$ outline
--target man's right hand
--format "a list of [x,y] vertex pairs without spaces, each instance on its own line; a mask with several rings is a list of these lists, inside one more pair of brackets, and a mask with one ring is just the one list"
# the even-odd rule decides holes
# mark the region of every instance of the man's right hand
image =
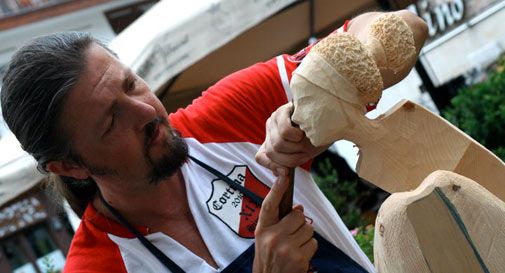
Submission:
[[313,237],[313,229],[312,225],[306,222],[303,212],[303,207],[300,205],[295,206],[291,212],[282,219],[278,219],[279,211],[279,205],[282,197],[287,188],[288,182],[286,177],[280,176],[274,184],[263,202],[259,217],[259,221],[255,231],[256,242],[255,249],[255,256],[253,268],[253,273],[306,273],[309,268],[309,263],[317,249],[317,242]]

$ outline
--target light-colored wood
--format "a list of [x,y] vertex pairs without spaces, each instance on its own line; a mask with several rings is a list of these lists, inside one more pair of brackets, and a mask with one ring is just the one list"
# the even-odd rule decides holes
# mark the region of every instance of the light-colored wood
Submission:
[[431,272],[436,273],[450,272],[467,273],[487,273],[483,269],[479,261],[480,253],[474,253],[472,246],[473,242],[467,239],[464,232],[460,227],[452,215],[450,210],[439,195],[439,191],[434,190],[428,195],[412,203],[407,206],[407,216],[415,231],[424,259],[429,267]]
[[[377,24],[378,32],[384,38],[375,43],[363,43],[349,34],[338,34],[327,37],[317,44],[293,73],[291,84],[295,109],[292,118],[315,146],[325,145],[342,138],[353,142],[360,148],[360,156],[357,168],[358,176],[390,192],[405,192],[392,195],[382,206],[376,224],[375,249],[376,268],[379,272],[394,273],[424,272],[437,273],[474,273],[505,272],[505,204],[505,164],[493,154],[453,125],[419,105],[409,101],[403,101],[394,106],[389,112],[373,120],[367,119],[364,114],[364,106],[377,101],[382,91],[384,72],[377,64],[389,64],[393,59],[403,63],[402,54],[395,55],[398,51],[384,44],[390,41],[407,40],[413,34],[400,19],[387,16]],[[398,64],[387,68],[395,71],[404,65]],[[404,51],[414,53],[415,48],[407,47]],[[385,31],[392,25],[393,31]]]
[[347,131],[343,132],[343,138],[354,142],[360,149],[360,156],[357,167],[358,175],[364,179],[371,182],[389,192],[409,191],[416,188],[427,175],[437,170],[446,170],[455,172],[476,181],[502,200],[505,200],[505,164],[496,156],[452,124],[421,106],[409,101],[402,101],[392,108],[388,113],[373,120],[366,119],[360,110],[349,104],[346,108],[347,118],[351,125]]
[[[292,90],[295,109],[291,118],[300,127],[315,146],[327,145],[341,138],[354,142],[361,150],[357,170],[359,176],[389,192],[409,191],[416,188],[428,174],[437,170],[453,171],[478,182],[501,199],[505,201],[505,164],[497,157],[453,125],[419,105],[406,101],[400,102],[387,113],[374,120],[366,119],[364,111],[365,105],[375,102],[380,98],[383,88],[382,80],[389,70],[398,70],[406,64],[405,60],[415,55],[413,35],[407,24],[398,16],[390,14],[378,16],[369,28],[376,30],[370,33],[366,43],[349,33],[341,33],[329,36],[317,43],[293,73],[290,85]],[[384,47],[389,40],[405,42]]]
[[[436,171],[427,177],[416,190],[409,192],[396,193],[392,195],[383,203],[376,221],[374,245],[374,255],[377,273],[454,273],[505,272],[505,213],[505,203],[474,181],[454,173],[446,171]],[[450,207],[457,213],[457,217],[450,213]],[[441,200],[442,194],[446,199],[446,203]],[[461,225],[457,225],[456,218],[460,220]],[[481,258],[482,264],[477,258]]]
[[[313,120],[312,126],[316,126],[319,119],[324,125],[324,134],[329,136],[331,140],[345,139],[355,143],[360,150],[360,154],[357,166],[357,172],[360,177],[389,192],[399,192],[412,190],[418,187],[425,177],[437,170],[446,170],[455,172],[476,181],[502,200],[505,200],[505,165],[499,158],[459,129],[442,118],[417,104],[406,100],[401,101],[384,114],[373,120],[367,119],[358,105],[332,95],[324,90],[328,87],[310,81],[296,81],[298,92],[295,108],[301,103],[309,102],[320,107],[316,108],[305,108],[311,111],[304,113]],[[308,132],[322,132],[309,126],[303,128]]]

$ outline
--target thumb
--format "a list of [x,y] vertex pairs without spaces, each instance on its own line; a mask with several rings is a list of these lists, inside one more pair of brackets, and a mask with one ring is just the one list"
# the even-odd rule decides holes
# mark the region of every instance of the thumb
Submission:
[[261,227],[267,227],[279,223],[279,205],[281,201],[283,195],[288,187],[287,177],[283,176],[279,176],[276,181],[271,188],[264,200],[260,212],[258,226]]
[[267,168],[269,168],[269,160],[266,154],[265,141],[260,147],[257,152],[255,156],[255,160],[261,165]]

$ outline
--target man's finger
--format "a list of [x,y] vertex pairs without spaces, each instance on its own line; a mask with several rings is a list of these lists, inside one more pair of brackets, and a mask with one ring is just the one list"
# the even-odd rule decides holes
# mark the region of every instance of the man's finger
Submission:
[[282,225],[285,230],[287,234],[292,234],[297,233],[298,230],[306,223],[305,221],[305,217],[303,213],[303,210],[299,209],[293,209],[291,212],[281,219],[280,220],[279,224],[281,227]]
[[310,159],[306,153],[302,152],[298,153],[288,154],[276,153],[267,149],[266,152],[266,156],[273,162],[281,166],[288,168],[296,167],[306,162]]
[[296,246],[301,246],[305,244],[310,240],[312,239],[314,232],[313,226],[312,225],[308,223],[304,223],[296,232],[290,235],[290,238],[294,241]]
[[269,161],[270,161],[266,155],[265,150],[265,143],[263,143],[258,150],[255,156],[255,160],[261,165],[268,168],[269,166]]
[[287,176],[288,172],[288,168],[274,162],[267,156],[264,150],[260,148],[255,157],[256,161],[261,165],[271,170],[274,175],[277,176]]
[[275,152],[282,153],[290,154],[297,153],[303,151],[304,145],[304,143],[299,141],[300,142],[295,142],[291,140],[284,138],[284,137],[279,130],[283,130],[281,128],[273,127],[275,128],[271,128],[270,138],[270,142],[272,143],[271,147]]
[[313,257],[316,252],[318,248],[318,243],[316,239],[312,238],[303,245],[301,246],[300,251],[305,254],[307,255],[309,261],[312,257]]
[[273,185],[264,200],[260,212],[258,226],[261,227],[267,227],[279,223],[279,205],[283,195],[287,188],[288,184],[286,177],[280,176],[277,180]]
[[279,128],[278,132],[280,136],[284,139],[288,141],[297,142],[301,141],[305,137],[304,133],[301,129],[297,128],[292,125],[291,116],[292,110],[294,106],[291,102],[282,107],[278,111],[278,117],[276,118],[277,128]]

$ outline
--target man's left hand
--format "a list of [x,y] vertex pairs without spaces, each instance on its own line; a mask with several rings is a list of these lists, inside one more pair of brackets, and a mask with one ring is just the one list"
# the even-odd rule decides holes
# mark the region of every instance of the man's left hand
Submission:
[[272,113],[271,117],[266,121],[266,135],[265,140],[259,149],[256,155],[256,161],[263,166],[271,169],[274,175],[279,176],[285,176],[288,172],[288,168],[296,167],[306,162],[319,154],[328,148],[328,146],[318,147],[313,146],[302,130],[291,123],[291,115],[294,105],[290,102],[282,106]]

